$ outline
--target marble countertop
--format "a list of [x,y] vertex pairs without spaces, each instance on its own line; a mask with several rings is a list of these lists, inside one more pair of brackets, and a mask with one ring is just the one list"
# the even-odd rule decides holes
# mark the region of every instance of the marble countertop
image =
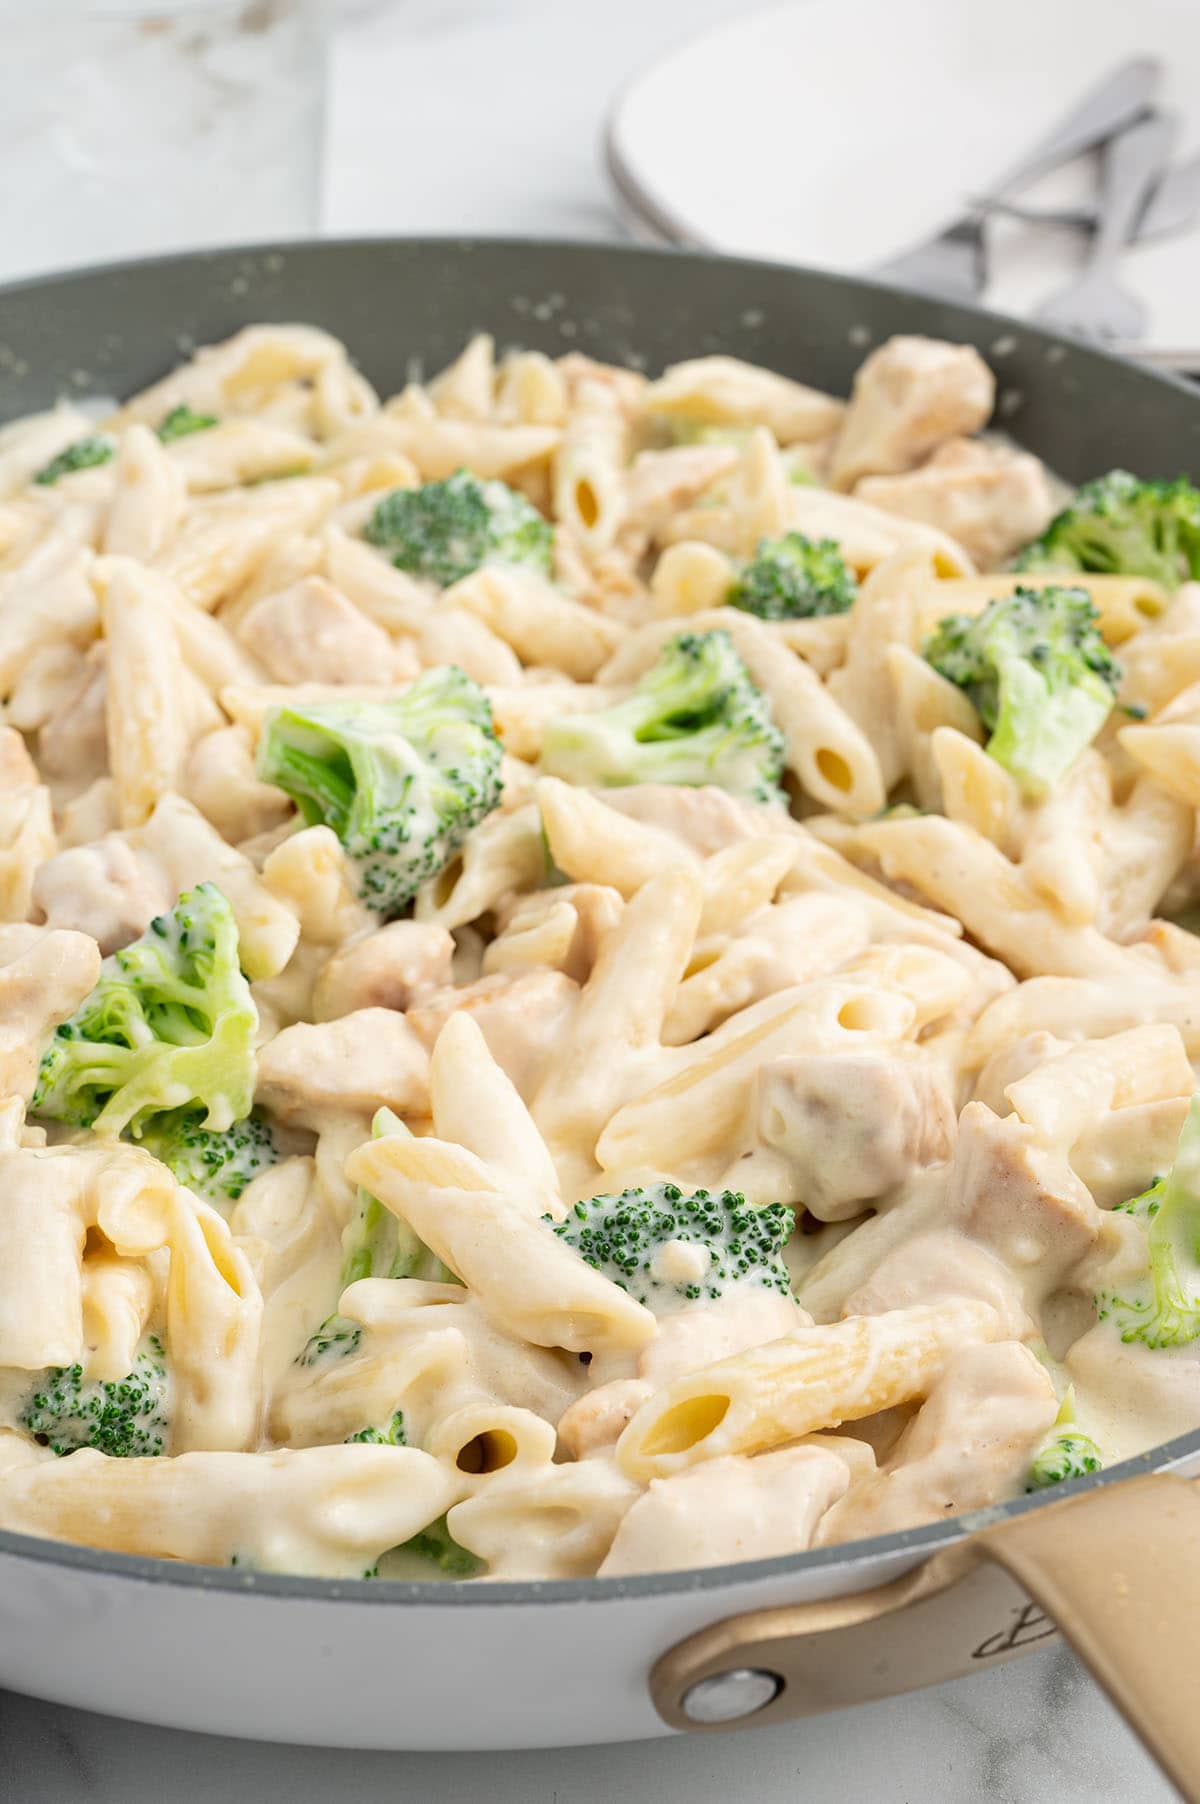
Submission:
[[[1057,1647],[923,1694],[758,1733],[529,1754],[400,1755],[280,1748],[140,1727],[0,1692],[0,1798],[15,1804],[301,1804],[336,1798],[439,1804],[485,1795],[491,1804],[613,1804],[653,1797],[662,1804],[712,1804],[749,1796],[764,1804],[833,1799],[892,1804],[1164,1804],[1174,1793],[1069,1654]],[[598,157],[598,129],[613,91],[637,66],[678,39],[741,11],[745,0],[609,0],[592,9],[575,0],[340,0],[323,211],[326,230],[338,233],[466,230],[603,238],[622,235]]]

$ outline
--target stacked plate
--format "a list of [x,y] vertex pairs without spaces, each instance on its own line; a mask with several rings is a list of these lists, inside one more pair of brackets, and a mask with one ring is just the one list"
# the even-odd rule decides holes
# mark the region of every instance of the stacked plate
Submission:
[[[1150,54],[1165,65],[1158,103],[1182,116],[1177,156],[1191,158],[1200,147],[1200,4],[1186,0],[1012,0],[986,5],[953,0],[809,0],[748,17],[694,41],[638,75],[619,98],[608,123],[608,164],[629,225],[641,237],[863,273],[942,226],[1060,118],[1077,96],[1124,58]],[[1129,350],[1167,364],[1200,368],[1200,218],[1191,228],[1135,245],[1123,255],[1122,279],[1149,304],[1148,330]],[[991,227],[991,280],[980,300],[1003,311],[1026,315],[1078,271],[1086,239],[1077,231],[996,220]],[[1057,208],[1095,204],[1098,159],[1082,158],[1021,195],[1022,201]]]

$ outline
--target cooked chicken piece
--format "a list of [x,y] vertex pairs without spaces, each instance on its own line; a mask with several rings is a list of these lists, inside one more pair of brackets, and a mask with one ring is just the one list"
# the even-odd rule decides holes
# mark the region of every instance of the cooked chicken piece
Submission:
[[236,636],[277,682],[288,684],[301,682],[352,683],[368,678],[372,681],[410,681],[417,673],[417,662],[409,649],[399,650],[388,634],[322,576],[308,576],[286,589],[257,601],[239,622]]
[[469,1009],[479,1026],[491,1053],[526,1101],[531,1097],[574,1008],[580,986],[559,971],[534,971],[516,975],[500,974],[485,976],[460,988],[444,989],[408,1011],[407,1020],[425,1046],[431,1048],[448,1016],[459,1009]]
[[653,1480],[624,1516],[598,1575],[602,1576],[672,1570],[779,1556],[807,1549],[825,1513],[846,1493],[851,1471],[845,1460],[826,1446],[796,1446],[749,1458],[719,1457],[667,1478]]
[[342,947],[322,968],[312,992],[313,1017],[323,1023],[364,1008],[382,1008],[403,1011],[451,983],[451,966],[455,950],[453,936],[441,926],[407,920],[392,922]]
[[32,890],[32,905],[43,914],[46,924],[53,928],[74,929],[92,936],[106,955],[136,939],[154,916],[163,912],[176,899],[162,865],[135,849],[125,837],[112,833],[90,844],[71,847],[45,862],[35,875]]
[[574,1460],[608,1455],[623,1431],[641,1406],[653,1395],[654,1386],[642,1379],[619,1379],[599,1386],[573,1402],[558,1422],[557,1431],[562,1444]]
[[517,898],[511,908],[499,911],[504,917],[502,929],[483,954],[483,974],[488,975],[503,972],[511,974],[537,968],[557,969],[579,984],[587,981],[604,940],[618,923],[625,903],[618,891],[606,885],[595,883],[575,883]]
[[881,1314],[888,1310],[957,1297],[973,1298],[991,1305],[1001,1321],[1001,1337],[1027,1341],[1039,1332],[1024,1305],[1020,1281],[998,1258],[955,1229],[937,1229],[903,1241],[885,1256],[866,1280],[845,1299],[842,1316]]
[[772,824],[772,813],[743,804],[720,788],[657,784],[645,784],[607,790],[603,798],[605,805],[642,823],[669,831],[704,858],[742,839],[763,834]]
[[904,1529],[1005,1499],[1021,1492],[1031,1459],[1058,1412],[1058,1400],[1048,1374],[1029,1349],[1014,1341],[966,1345],[957,1353],[878,1474],[856,1484],[822,1521],[816,1536],[817,1544],[828,1545]]
[[98,643],[88,654],[78,683],[72,687],[42,726],[38,738],[38,763],[46,777],[67,782],[86,782],[108,769],[108,746],[106,708],[105,647]]
[[657,1389],[678,1377],[811,1324],[811,1319],[791,1295],[762,1286],[734,1285],[713,1303],[692,1305],[661,1318],[657,1336],[639,1357],[639,1373]]
[[384,1105],[405,1116],[427,1112],[429,1104],[429,1069],[427,1052],[402,1016],[386,1008],[365,1008],[323,1024],[298,1023],[283,1030],[259,1052],[256,1098],[286,1121],[316,1127],[329,1112],[351,1112],[367,1117]]
[[204,735],[193,745],[185,767],[182,785],[183,791],[227,841],[237,844],[279,826],[292,815],[292,804],[281,790],[257,780],[252,739],[245,726],[228,726]]
[[893,474],[913,469],[948,439],[973,433],[986,424],[994,404],[995,378],[974,348],[916,336],[896,336],[884,343],[863,362],[855,377],[851,398],[834,454],[831,473],[834,488],[849,490],[865,476]]
[[754,1117],[760,1144],[779,1153],[793,1175],[791,1193],[803,1200],[810,1213],[824,1221],[841,1221],[861,1212],[867,1204],[895,1188],[917,1170],[947,1158],[954,1137],[954,1105],[945,1074],[925,1062],[880,1054],[851,1057],[793,1056],[771,1059],[759,1069]]
[[[94,987],[100,972],[100,953],[94,939],[85,933],[21,928],[6,929],[5,941],[0,943],[0,1097],[19,1095],[27,1099],[32,1093],[43,1047],[53,1030],[70,1016]],[[33,936],[18,939],[17,934]]]
[[953,537],[982,569],[995,569],[1005,565],[1018,549],[1039,535],[1053,516],[1056,507],[1045,469],[1038,457],[1005,445],[957,438],[942,445],[924,466],[907,473],[866,477],[855,486],[855,495],[885,510],[936,527]]
[[0,921],[21,922],[28,919],[31,909],[33,879],[43,862],[53,856],[57,848],[50,791],[36,782],[7,785],[0,781]]
[[1001,1119],[981,1102],[972,1102],[962,1111],[946,1203],[947,1219],[995,1252],[1011,1270],[1035,1280],[1039,1296],[1049,1293],[1094,1244],[1103,1218],[1088,1191],[1063,1157],[1039,1145],[1033,1130],[1011,1115]]

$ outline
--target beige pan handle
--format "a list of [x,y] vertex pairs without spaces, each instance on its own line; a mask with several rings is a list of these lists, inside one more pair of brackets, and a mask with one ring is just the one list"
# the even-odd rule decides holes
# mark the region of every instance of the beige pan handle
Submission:
[[651,1697],[664,1720],[677,1729],[711,1730],[787,1719],[907,1691],[1010,1656],[1060,1630],[1190,1804],[1200,1804],[1200,1491],[1194,1483],[1170,1476],[1147,1476],[1096,1488],[1078,1497],[1048,1504],[978,1532],[904,1577],[870,1592],[739,1615],[702,1631],[663,1654],[650,1674]]

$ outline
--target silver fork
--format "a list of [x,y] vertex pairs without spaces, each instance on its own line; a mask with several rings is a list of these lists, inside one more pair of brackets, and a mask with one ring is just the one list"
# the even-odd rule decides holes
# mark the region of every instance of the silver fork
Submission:
[[[1125,129],[1146,111],[1162,74],[1162,63],[1150,57],[1137,57],[1121,64],[1081,98],[1042,140],[988,188],[991,195],[1007,196]],[[983,293],[988,277],[984,216],[974,207],[929,239],[873,267],[870,273],[883,279],[950,299],[975,300]]]
[[1084,266],[1078,278],[1040,304],[1033,315],[1038,321],[1084,338],[1096,338],[1106,342],[1137,340],[1145,334],[1149,311],[1141,298],[1120,284],[1117,273],[1119,255],[1133,236],[1149,192],[1170,157],[1177,131],[1177,121],[1173,116],[1156,115],[1111,140],[1104,153],[1099,222]]
[[[1149,196],[1135,226],[1132,243],[1170,236],[1187,229],[1200,215],[1200,154],[1194,154],[1166,171]],[[1095,231],[1100,217],[1099,207],[1092,203],[1071,207],[1040,207],[989,195],[972,198],[972,204],[981,211],[1032,225],[1071,230],[1089,234]]]

